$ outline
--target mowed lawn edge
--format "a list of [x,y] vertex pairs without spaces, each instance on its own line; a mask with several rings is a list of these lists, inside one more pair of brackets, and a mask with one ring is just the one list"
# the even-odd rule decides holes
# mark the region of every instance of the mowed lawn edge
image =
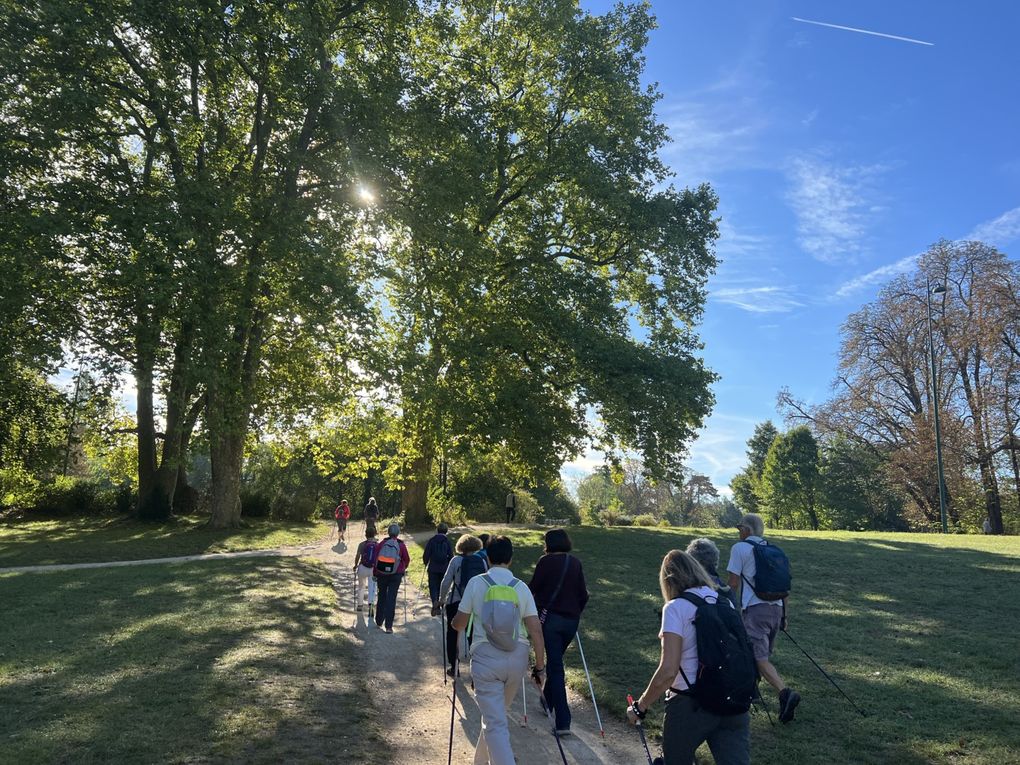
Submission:
[[210,553],[247,551],[311,544],[326,538],[332,527],[322,522],[292,522],[245,519],[243,528],[217,530],[206,527],[204,518],[181,515],[164,524],[143,523],[126,518],[75,518],[0,522],[0,568],[33,565],[88,563],[146,559]]
[[0,761],[15,763],[74,762],[324,762],[347,756],[366,762],[386,750],[385,737],[368,704],[367,679],[359,669],[355,647],[341,622],[331,573],[323,563],[298,558],[266,558],[89,570],[0,574],[0,596],[6,613],[0,632]]
[[[788,553],[794,575],[788,632],[868,714],[862,718],[785,635],[778,638],[775,664],[788,683],[805,697],[793,724],[773,726],[761,711],[752,716],[752,757],[755,762],[834,763],[1020,763],[1020,654],[1013,639],[1020,630],[1020,538],[1006,537],[884,533],[769,531],[766,535]],[[580,624],[583,646],[602,715],[624,716],[626,693],[640,694],[657,665],[660,597],[657,576],[663,555],[701,535],[714,540],[721,550],[720,569],[724,569],[737,532],[725,529],[568,527],[576,555],[582,560],[592,598]],[[543,530],[511,526],[505,529],[516,545],[512,570],[527,582],[541,553]],[[589,692],[576,644],[567,652],[568,682],[581,695]],[[663,708],[660,702],[649,717],[653,734],[659,727]],[[776,694],[763,684],[763,694],[775,720]],[[596,727],[596,720],[575,719],[574,725]],[[699,761],[713,762],[705,746]]]

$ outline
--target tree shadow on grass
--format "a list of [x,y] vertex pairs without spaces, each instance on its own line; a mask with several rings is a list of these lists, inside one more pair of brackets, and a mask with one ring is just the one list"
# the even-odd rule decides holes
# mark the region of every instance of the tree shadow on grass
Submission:
[[229,561],[184,565],[9,576],[0,581],[10,619],[0,636],[4,676],[0,684],[0,730],[12,761],[87,762],[327,761],[343,750],[364,756],[377,744],[365,708],[361,675],[339,643],[330,576],[322,567],[287,559],[266,561]]

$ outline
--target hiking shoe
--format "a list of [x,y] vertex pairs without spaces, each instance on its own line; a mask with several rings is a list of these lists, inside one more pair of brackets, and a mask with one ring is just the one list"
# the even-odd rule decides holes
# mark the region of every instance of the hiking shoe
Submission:
[[571,735],[571,731],[568,727],[567,729],[556,729],[555,733],[558,736],[564,736]]
[[388,628],[384,631],[388,634],[393,634],[394,632],[395,631],[391,628]]
[[456,672],[454,668],[450,667],[451,668],[447,668],[446,672],[447,676],[448,676],[452,678],[456,676]]
[[800,694],[794,691],[789,688],[785,688],[779,695],[779,721],[786,723],[794,720],[794,713],[801,700]]
[[434,617],[439,615],[439,608],[438,604],[433,604],[431,612],[431,616]]
[[362,605],[357,605],[356,607],[356,611],[363,611],[363,609]]

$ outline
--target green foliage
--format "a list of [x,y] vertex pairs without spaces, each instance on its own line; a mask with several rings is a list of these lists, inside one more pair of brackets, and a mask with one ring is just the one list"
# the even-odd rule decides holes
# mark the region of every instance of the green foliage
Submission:
[[123,512],[125,503],[122,490],[104,487],[93,480],[67,477],[58,477],[52,481],[39,487],[30,506],[25,508],[25,513],[30,517],[41,516],[50,517],[93,516]]
[[[641,527],[654,527],[659,525],[659,521],[651,514],[642,514],[633,517],[633,525]],[[667,523],[666,526],[671,525]],[[623,523],[618,525],[624,525]]]
[[819,510],[820,490],[819,455],[817,442],[808,427],[800,426],[774,439],[767,455],[761,477],[760,505],[769,526],[777,528],[819,528]]
[[240,490],[241,511],[242,517],[259,518],[269,518],[272,513],[273,498],[265,492],[250,488],[245,487]]
[[444,492],[441,487],[431,486],[428,492],[427,507],[434,524],[445,522],[450,526],[458,526],[467,524],[467,513],[464,508],[455,501],[452,496]]

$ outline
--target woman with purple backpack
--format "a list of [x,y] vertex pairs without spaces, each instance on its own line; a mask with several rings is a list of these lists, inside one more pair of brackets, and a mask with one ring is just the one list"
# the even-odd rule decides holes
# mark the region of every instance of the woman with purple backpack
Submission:
[[354,561],[354,570],[357,576],[355,594],[356,610],[363,611],[363,603],[366,596],[370,615],[372,611],[372,605],[375,599],[375,581],[373,577],[373,572],[375,561],[375,553],[377,545],[376,528],[371,524],[366,527],[365,538],[358,546]]

